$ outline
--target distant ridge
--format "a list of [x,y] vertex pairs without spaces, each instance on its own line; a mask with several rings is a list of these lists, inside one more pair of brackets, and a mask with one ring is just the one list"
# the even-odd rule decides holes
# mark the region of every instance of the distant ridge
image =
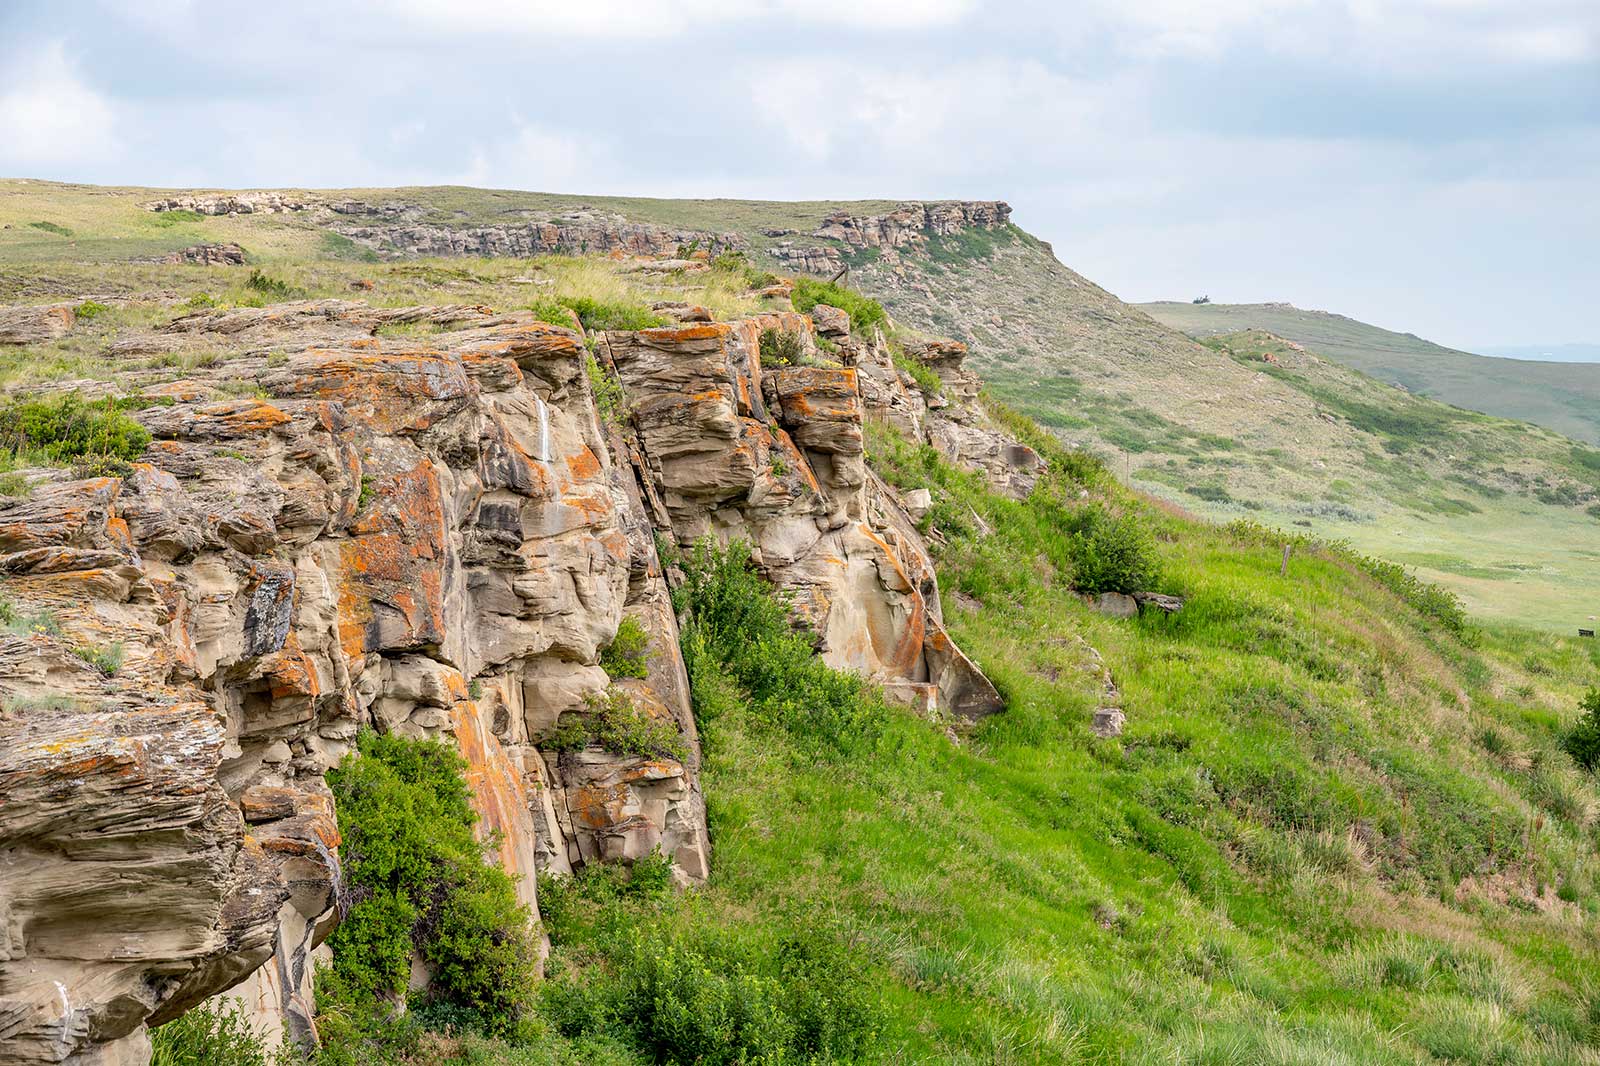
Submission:
[[1600,344],[1588,343],[1567,343],[1559,344],[1496,346],[1475,346],[1482,355],[1525,360],[1588,363],[1600,363]]
[[1163,301],[1138,305],[1159,322],[1199,338],[1259,328],[1307,346],[1325,356],[1391,384],[1455,406],[1538,424],[1583,442],[1600,443],[1600,365],[1554,353],[1569,348],[1587,349],[1600,359],[1600,345],[1549,345],[1552,357],[1546,361],[1529,357],[1539,347],[1527,346],[1511,359],[1500,353],[1480,355],[1442,346],[1411,334],[1392,331],[1331,312],[1298,308],[1286,303],[1209,304]]

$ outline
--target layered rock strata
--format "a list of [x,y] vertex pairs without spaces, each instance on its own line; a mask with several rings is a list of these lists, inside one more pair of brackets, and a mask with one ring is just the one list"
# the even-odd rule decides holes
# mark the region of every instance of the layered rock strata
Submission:
[[[1000,709],[998,693],[945,633],[933,566],[910,515],[865,466],[864,423],[889,418],[967,461],[1008,447],[957,388],[930,402],[896,371],[881,338],[851,339],[847,320],[821,312],[839,359],[819,353],[811,319],[793,312],[597,336],[475,306],[376,309],[351,301],[312,301],[182,316],[152,338],[200,339],[220,356],[194,378],[153,388],[138,416],[155,440],[126,477],[39,481],[26,497],[0,499],[0,589],[10,620],[0,635],[0,1040],[0,1062],[142,1063],[148,1029],[229,988],[288,1040],[313,1041],[312,953],[336,923],[342,893],[337,822],[324,774],[350,753],[361,728],[448,741],[464,755],[481,830],[502,840],[498,856],[536,914],[535,873],[664,852],[685,883],[707,877],[710,861],[694,719],[657,540],[747,539],[762,570],[788,594],[828,662],[865,673],[930,713],[972,718]],[[544,742],[566,715],[586,715],[602,693],[678,729],[683,759],[619,754],[595,746],[556,753]],[[646,678],[610,679],[598,663],[625,615],[649,634]],[[588,341],[623,385],[621,417],[602,417],[585,368]],[[808,365],[762,367],[764,330],[797,333]],[[425,322],[436,334],[380,338],[380,326]]]

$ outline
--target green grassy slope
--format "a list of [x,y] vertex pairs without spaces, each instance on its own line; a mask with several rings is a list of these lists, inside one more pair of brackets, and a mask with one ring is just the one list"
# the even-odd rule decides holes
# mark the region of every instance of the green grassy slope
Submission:
[[1417,394],[1462,407],[1545,426],[1577,440],[1600,443],[1600,365],[1501,358],[1478,355],[1441,346],[1407,333],[1398,333],[1329,312],[1300,309],[1287,304],[1204,304],[1160,302],[1138,305],[1156,320],[1199,338],[1249,329],[1263,329],[1310,347],[1329,358]]
[[[814,741],[805,706],[776,711],[727,693],[718,662],[689,649],[708,760],[704,779],[718,857],[711,887],[686,904],[564,899],[554,926],[557,981],[577,986],[639,969],[642,944],[677,944],[666,957],[698,973],[683,947],[729,935],[742,944],[812,943],[868,964],[821,973],[843,1000],[864,980],[882,1007],[874,1037],[853,1061],[920,1063],[1290,1064],[1587,1063],[1597,1056],[1593,787],[1554,746],[1558,728],[1598,664],[1587,645],[1498,629],[1472,645],[1382,587],[1348,555],[1303,545],[1283,578],[1277,540],[1169,516],[1100,482],[1092,491],[1154,526],[1171,588],[1190,597],[1179,616],[1114,622],[1087,611],[1052,558],[1067,514],[1048,492],[1020,505],[995,497],[928,451],[879,433],[872,441],[873,465],[896,484],[932,488],[942,582],[964,596],[949,615],[955,634],[999,683],[1009,708],[957,742],[932,723],[895,711],[875,741],[839,750]],[[1102,649],[1130,719],[1121,740],[1096,740],[1087,723],[1102,694],[1084,667],[1083,639]],[[597,1036],[595,1014],[558,997],[569,1036]],[[697,618],[717,609],[689,596]]]

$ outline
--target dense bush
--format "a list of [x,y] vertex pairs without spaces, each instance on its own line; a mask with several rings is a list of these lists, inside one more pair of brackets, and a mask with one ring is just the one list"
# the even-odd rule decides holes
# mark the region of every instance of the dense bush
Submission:
[[534,301],[528,307],[540,321],[569,329],[578,324],[574,312],[555,298],[542,298]]
[[774,367],[801,365],[806,361],[805,345],[801,333],[769,328],[761,332],[759,342],[759,350],[763,366]]
[[42,453],[54,461],[63,462],[91,457],[103,457],[124,462],[137,458],[151,441],[149,431],[125,414],[117,400],[86,401],[79,393],[74,392],[51,398],[13,402],[0,410],[0,447],[13,452],[28,450]]
[[623,330],[638,330],[660,327],[668,324],[668,320],[656,314],[642,304],[599,300],[589,297],[559,297],[557,303],[575,312],[586,331]]
[[612,426],[621,427],[625,421],[626,402],[621,383],[602,366],[592,353],[585,353],[585,370],[596,407],[603,421]]
[[875,326],[887,326],[887,313],[879,302],[852,290],[813,278],[802,276],[795,279],[791,300],[795,310],[809,313],[818,303],[842,309],[848,313],[854,332],[866,334]]
[[287,1054],[274,1054],[267,1051],[262,1036],[252,1026],[242,1009],[232,1001],[223,1006],[201,1005],[151,1031],[152,1053],[150,1066],[276,1066],[279,1062],[287,1066],[291,1060]]
[[1108,592],[1128,593],[1149,590],[1157,584],[1160,574],[1160,562],[1151,533],[1140,515],[1133,513],[1114,514],[1095,503],[1078,508],[1067,520],[1071,529],[1070,551],[1074,586],[1082,591],[1093,593]]
[[1470,626],[1464,604],[1454,592],[1439,585],[1424,581],[1400,564],[1367,556],[1342,543],[1330,545],[1332,550],[1346,557],[1380,584],[1389,589],[1421,613],[1432,618],[1457,635],[1466,635]]
[[[541,999],[544,1016],[568,1039],[612,1038],[637,1051],[646,1062],[672,1064],[816,1063],[850,1061],[871,1045],[879,1026],[879,1008],[867,962],[828,927],[789,933],[765,923],[711,923],[671,900],[669,863],[653,854],[627,869],[590,866],[567,878],[541,877],[539,898],[556,953]],[[572,948],[600,964],[569,972],[561,963]]]
[[337,805],[344,869],[354,902],[330,940],[334,957],[329,1002],[356,1014],[405,995],[413,953],[421,957],[433,974],[423,1006],[443,1011],[465,1026],[491,1033],[513,1032],[532,996],[537,950],[529,933],[529,914],[517,900],[513,881],[500,867],[485,861],[489,845],[475,838],[462,757],[444,744],[367,733],[358,740],[359,756],[327,774]]
[[649,635],[639,621],[633,616],[624,616],[618,626],[615,636],[607,647],[601,652],[600,664],[610,678],[644,678],[648,676]]
[[281,300],[292,299],[298,292],[287,282],[279,278],[266,274],[257,268],[252,270],[245,282],[245,287],[264,297]]
[[617,755],[653,758],[670,757],[681,761],[687,757],[686,746],[675,722],[654,719],[638,708],[626,691],[613,687],[603,692],[586,695],[584,710],[564,713],[557,725],[542,741],[543,745],[556,751],[576,751],[593,744]]
[[1600,687],[1589,691],[1579,704],[1583,715],[1563,739],[1563,747],[1584,770],[1593,772],[1600,763]]
[[587,973],[582,981],[552,983],[545,994],[546,1011],[566,1036],[622,1031],[652,1062],[705,1065],[845,1061],[868,1044],[875,1032],[874,1008],[866,994],[861,957],[826,940],[791,935],[773,946],[748,942],[721,930],[679,931],[659,925],[633,929],[607,946],[607,971]]
[[740,543],[724,549],[702,542],[678,561],[685,577],[674,593],[674,605],[683,620],[682,640],[698,717],[702,725],[733,706],[746,706],[755,717],[779,726],[801,740],[841,750],[857,750],[875,743],[887,713],[882,693],[855,674],[830,669],[815,657],[812,639],[792,627],[789,614],[767,583],[750,567],[748,546]]

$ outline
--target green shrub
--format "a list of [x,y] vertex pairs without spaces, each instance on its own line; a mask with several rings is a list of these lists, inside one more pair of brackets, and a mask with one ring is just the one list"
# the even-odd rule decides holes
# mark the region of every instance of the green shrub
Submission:
[[90,321],[106,313],[109,309],[106,305],[92,300],[88,300],[76,306],[74,313],[78,320]]
[[532,311],[538,320],[553,325],[569,329],[573,328],[575,324],[574,311],[555,299],[540,298],[534,301],[528,306],[528,310]]
[[891,343],[890,350],[892,360],[895,367],[910,376],[919,389],[927,396],[938,396],[943,394],[943,382],[935,370],[926,364],[909,356],[896,344]]
[[[882,1014],[866,953],[852,948],[830,923],[811,922],[801,931],[787,931],[767,921],[730,924],[705,921],[693,897],[673,896],[670,864],[658,851],[626,868],[590,865],[567,877],[540,876],[539,899],[555,952],[541,999],[542,1013],[562,1035],[577,1041],[609,1038],[637,1052],[645,1062],[671,1064],[820,1063],[857,1061],[878,1036]],[[568,967],[569,958],[585,965]]]
[[1563,739],[1563,747],[1576,763],[1586,771],[1593,772],[1600,763],[1600,687],[1590,690],[1580,702],[1580,709],[1584,714]]
[[668,757],[682,761],[687,757],[687,749],[676,722],[653,719],[638,708],[625,690],[613,687],[602,693],[592,693],[585,697],[585,710],[567,712],[542,742],[545,746],[558,751],[576,751],[593,744],[617,755],[656,758]]
[[585,331],[625,330],[632,331],[660,327],[669,324],[668,320],[656,314],[643,304],[598,300],[588,297],[562,297],[557,300],[558,304],[575,312]]
[[211,294],[204,292],[193,294],[182,306],[192,310],[201,310],[214,308],[221,305],[221,301]]
[[1600,503],[1590,505],[1586,509],[1586,513],[1591,517],[1598,519],[1600,519]]
[[1424,581],[1400,564],[1367,556],[1342,543],[1336,543],[1328,547],[1352,562],[1376,581],[1393,592],[1421,613],[1436,620],[1457,636],[1466,636],[1468,631],[1468,618],[1463,603],[1454,592],[1439,585]]
[[795,279],[791,300],[795,310],[808,313],[819,303],[845,310],[849,314],[852,328],[857,333],[868,334],[875,325],[887,328],[887,314],[881,303],[852,290],[813,278],[802,276]]
[[433,980],[417,1005],[445,1012],[463,1026],[492,1034],[514,1032],[532,999],[537,955],[526,908],[518,902],[511,877],[486,859],[495,843],[476,840],[462,757],[445,744],[364,733],[358,738],[358,755],[326,775],[336,801],[344,870],[353,903],[329,942],[334,955],[328,1010],[358,1017],[371,1016],[371,1004],[405,995],[413,953],[429,965]]
[[808,360],[803,337],[798,332],[767,328],[760,333],[759,350],[763,366],[776,367],[804,365]]
[[34,221],[29,223],[29,227],[45,232],[64,237],[68,237],[72,236],[72,231],[68,228],[52,222],[46,221]]
[[298,292],[286,281],[266,274],[256,267],[245,281],[246,288],[265,297],[281,300],[292,299]]
[[764,288],[776,284],[781,280],[777,275],[754,266],[745,253],[738,251],[726,251],[719,255],[709,263],[713,273],[725,275],[738,282],[742,282],[746,289]]
[[62,636],[63,630],[53,611],[42,609],[36,612],[23,612],[10,598],[0,597],[0,630],[18,636],[25,636],[36,634],[51,636]]
[[1135,513],[1113,514],[1095,503],[1081,508],[1069,519],[1072,529],[1070,545],[1074,587],[1089,593],[1111,592],[1128,593],[1152,589],[1160,579],[1160,564],[1153,538],[1141,517]]
[[612,642],[601,652],[600,664],[610,678],[645,678],[648,674],[649,636],[638,620],[632,616],[623,616]]
[[115,676],[121,668],[124,658],[124,648],[122,642],[115,642],[104,647],[92,646],[80,646],[74,649],[75,654],[81,659],[100,670],[108,676]]
[[231,1000],[221,1006],[205,1003],[193,1008],[181,1016],[151,1031],[152,1055],[149,1066],[273,1066],[291,1061],[286,1053],[269,1053],[262,1035],[254,1029],[242,1008]]
[[1209,484],[1184,486],[1183,491],[1204,501],[1222,503],[1231,502],[1233,498],[1224,486]]
[[871,748],[880,736],[888,712],[881,692],[856,674],[833,670],[815,657],[813,639],[791,627],[788,613],[768,584],[749,567],[749,546],[739,543],[723,549],[704,541],[678,560],[685,578],[674,592],[674,605],[684,620],[681,637],[698,719],[703,724],[731,706],[744,705],[758,718],[779,726],[801,740],[842,751]]
[[13,452],[31,448],[58,462],[98,456],[126,461],[138,458],[150,441],[150,434],[144,427],[123,413],[123,405],[112,399],[91,402],[75,392],[51,398],[13,402],[0,410],[0,446]]
[[603,422],[620,429],[626,422],[626,403],[621,383],[603,367],[592,353],[585,353],[585,369],[595,404]]

